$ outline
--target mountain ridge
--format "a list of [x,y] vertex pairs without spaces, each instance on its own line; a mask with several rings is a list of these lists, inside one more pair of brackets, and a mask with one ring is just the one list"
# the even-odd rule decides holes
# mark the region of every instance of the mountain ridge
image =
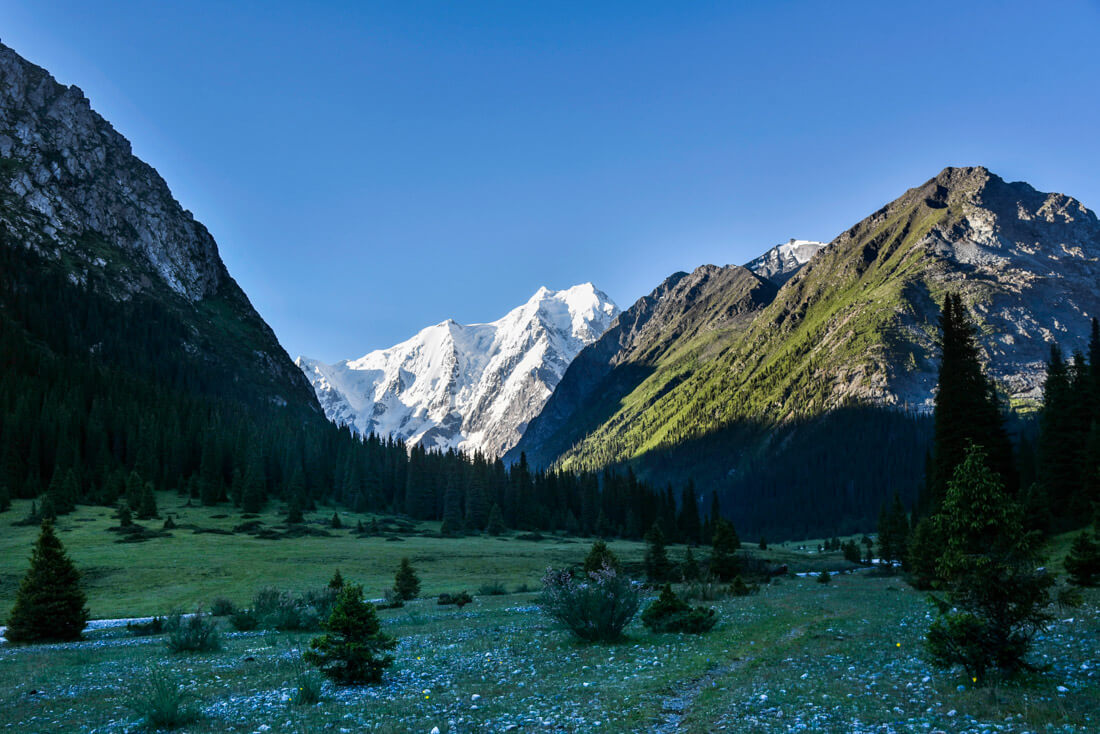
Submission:
[[479,451],[493,459],[508,450],[555,387],[576,352],[599,337],[618,313],[618,307],[602,292],[587,282],[558,292],[542,287],[526,302],[494,322],[463,325],[449,319],[421,330],[413,337],[391,347],[330,365],[302,356],[296,362],[310,380],[327,415],[336,422],[347,424],[361,434],[380,433],[432,448]]

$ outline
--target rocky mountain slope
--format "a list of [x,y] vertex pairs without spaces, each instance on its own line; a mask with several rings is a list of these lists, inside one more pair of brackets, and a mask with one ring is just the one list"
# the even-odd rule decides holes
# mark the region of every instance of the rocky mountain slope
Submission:
[[[602,337],[577,355],[540,415],[533,420],[517,446],[505,460],[517,460],[520,452],[528,452],[528,460],[537,465],[548,464],[611,417],[628,397],[645,382],[661,388],[677,383],[698,361],[711,358],[715,345],[736,337],[775,296],[777,285],[741,267],[704,265],[689,273],[674,273],[657,288],[620,315]],[[634,400],[648,399],[644,392]]]
[[[792,482],[822,483],[821,477],[836,476],[835,501],[846,502],[866,491],[875,513],[881,498],[851,479],[866,468],[870,457],[888,455],[912,468],[915,480],[900,487],[904,494],[918,486],[922,450],[886,445],[899,436],[922,437],[920,418],[930,409],[937,368],[937,317],[944,292],[960,292],[980,329],[979,340],[990,371],[1015,405],[1026,405],[1039,395],[1050,341],[1056,340],[1068,351],[1084,346],[1090,318],[1100,313],[1100,225],[1093,213],[1068,195],[1041,193],[1024,183],[1008,183],[983,168],[949,168],[852,226],[804,265],[739,329],[716,332],[705,348],[656,360],[618,402],[595,420],[583,403],[566,397],[591,393],[603,378],[578,367],[594,361],[615,361],[616,355],[595,355],[600,343],[582,352],[558,388],[561,400],[551,400],[518,447],[544,463],[585,470],[628,461],[651,479],[679,481],[688,477],[724,491],[730,502],[757,505],[743,516],[749,523]],[[811,475],[793,476],[812,453],[817,463]],[[836,427],[823,429],[830,421],[843,423],[844,443]],[[842,447],[855,440],[861,444],[857,453]],[[692,311],[690,295],[679,308]]]
[[411,339],[388,349],[373,351],[358,359],[327,365],[302,356],[296,362],[313,385],[327,415],[336,422],[349,424],[362,434],[392,435],[431,448],[479,451],[495,459],[514,445],[530,420],[542,408],[576,354],[602,335],[619,311],[612,301],[589,283],[558,291],[541,288],[528,302],[492,323],[463,325],[450,320],[424,329]]
[[813,256],[826,247],[826,243],[804,240],[792,239],[787,242],[777,245],[762,255],[745,264],[744,267],[780,286],[796,274],[800,268],[811,260]]
[[[147,323],[131,324],[135,338],[125,345],[127,334],[113,330],[104,337],[120,354],[106,355],[89,324],[80,337],[94,340],[88,348],[110,358],[124,359],[137,371],[173,371],[172,380],[239,398],[319,409],[311,389],[227,271],[207,230],[180,206],[156,171],[133,155],[129,142],[93,110],[79,87],[59,85],[46,71],[26,61],[11,49],[0,44],[0,233],[3,247],[16,248],[36,273],[24,271],[21,277],[61,273],[88,303],[94,300],[97,323],[113,311],[140,309]],[[138,336],[151,329],[158,333],[156,353],[141,354]]]

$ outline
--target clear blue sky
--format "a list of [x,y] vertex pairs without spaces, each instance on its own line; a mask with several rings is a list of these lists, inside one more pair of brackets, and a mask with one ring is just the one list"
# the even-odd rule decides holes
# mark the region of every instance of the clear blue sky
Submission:
[[68,2],[0,0],[0,39],[65,83],[75,83],[167,180],[180,201],[210,228],[231,271],[290,352],[333,361],[387,346],[449,316],[464,322],[496,319],[543,285],[556,289],[591,280],[625,308],[671,273],[706,263],[741,263],[790,236],[826,240],[946,165],[984,164],[1007,178],[1074,195],[1096,209],[1100,199],[1100,3],[1092,2],[739,2],[440,2]]

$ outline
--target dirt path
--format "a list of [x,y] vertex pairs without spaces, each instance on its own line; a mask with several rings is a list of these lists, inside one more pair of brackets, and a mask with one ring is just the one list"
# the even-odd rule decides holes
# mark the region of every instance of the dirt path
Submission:
[[692,681],[684,687],[662,701],[661,721],[651,731],[660,734],[674,734],[681,731],[681,726],[688,712],[695,700],[704,689],[713,685],[719,679],[745,664],[747,660],[740,658],[735,658],[726,664],[713,666],[701,677]]

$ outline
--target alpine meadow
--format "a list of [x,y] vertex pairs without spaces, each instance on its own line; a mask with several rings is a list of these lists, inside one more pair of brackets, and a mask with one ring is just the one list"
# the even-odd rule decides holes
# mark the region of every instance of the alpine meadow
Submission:
[[4,10],[0,67],[0,728],[30,732],[614,732],[1077,733],[1100,732],[1100,218],[1076,197],[1044,190],[1063,181],[1099,201],[1095,34],[1100,8],[1071,2],[1058,25],[1019,3],[925,7],[950,34],[935,32],[899,6],[742,5],[436,6],[274,2],[267,6],[23,4]]

